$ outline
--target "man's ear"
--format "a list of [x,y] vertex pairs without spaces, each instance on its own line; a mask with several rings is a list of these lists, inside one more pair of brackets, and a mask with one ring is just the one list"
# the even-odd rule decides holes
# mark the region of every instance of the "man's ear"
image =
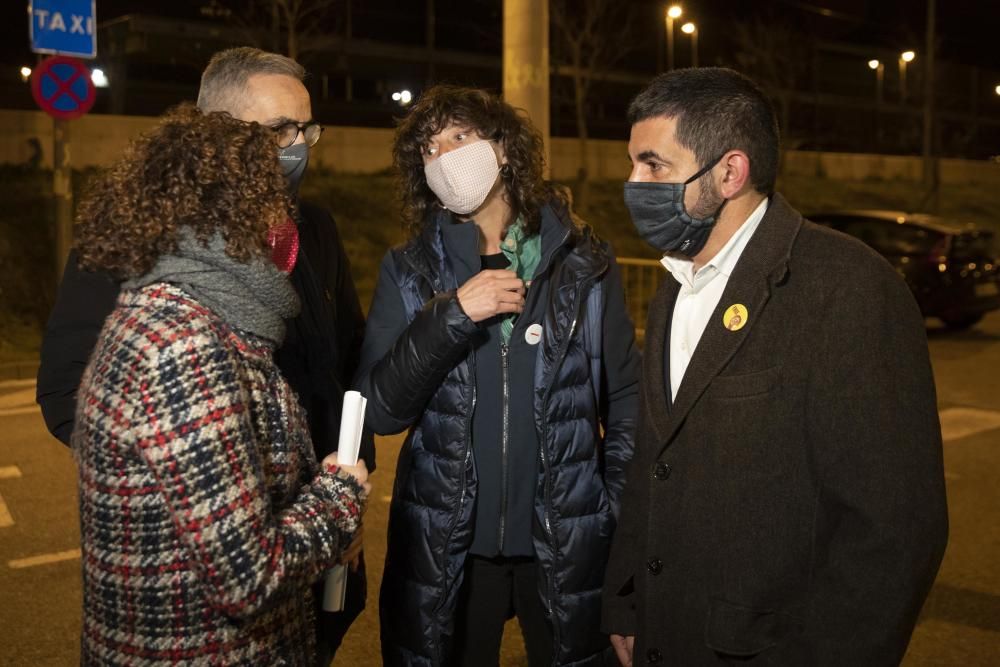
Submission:
[[741,193],[751,184],[750,173],[750,160],[746,153],[740,150],[732,150],[725,154],[720,164],[724,169],[721,183],[718,189],[721,196],[727,199],[733,198]]

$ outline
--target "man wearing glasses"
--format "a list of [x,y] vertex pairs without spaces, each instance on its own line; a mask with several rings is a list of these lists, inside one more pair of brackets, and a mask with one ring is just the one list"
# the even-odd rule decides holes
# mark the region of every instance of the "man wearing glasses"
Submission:
[[[276,362],[307,411],[312,439],[318,460],[337,448],[342,397],[354,373],[364,332],[364,318],[351,276],[349,263],[333,219],[325,210],[299,200],[297,219],[286,224],[272,239],[276,264],[288,271],[302,304],[300,316],[288,321],[285,341],[275,354]],[[310,97],[302,81],[306,73],[298,63],[286,57],[246,46],[216,53],[203,73],[197,106],[204,112],[224,111],[243,121],[260,123],[275,130],[276,153],[291,191],[296,194],[308,163],[309,149],[319,140],[323,127],[312,119]],[[104,321],[116,303],[119,287],[110,277],[81,271],[72,252],[43,339],[36,395],[50,433],[68,445],[73,428],[77,387]],[[353,562],[348,581],[345,611],[330,614],[317,609],[317,665],[328,665],[350,624],[364,608],[366,589],[364,565],[359,543],[345,556]],[[373,440],[367,432],[360,453],[372,472],[375,468]]]

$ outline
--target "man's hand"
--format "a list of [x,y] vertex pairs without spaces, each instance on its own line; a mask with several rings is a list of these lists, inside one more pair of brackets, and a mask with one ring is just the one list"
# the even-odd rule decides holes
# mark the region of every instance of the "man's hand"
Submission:
[[465,314],[474,322],[480,322],[502,313],[518,313],[523,311],[525,290],[524,282],[513,272],[508,270],[483,270],[465,283],[457,292],[458,301]]
[[352,572],[356,572],[360,564],[360,558],[363,547],[363,525],[359,525],[353,540],[338,560],[338,564],[349,566]]
[[610,634],[610,640],[620,664],[624,667],[632,667],[633,661],[634,635],[626,636],[615,634]]

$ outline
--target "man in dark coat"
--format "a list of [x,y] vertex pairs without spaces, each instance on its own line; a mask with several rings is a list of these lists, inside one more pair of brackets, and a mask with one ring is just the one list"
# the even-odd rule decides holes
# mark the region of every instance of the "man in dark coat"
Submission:
[[703,68],[671,72],[655,79],[630,105],[632,173],[624,195],[639,234],[661,251],[672,278],[663,282],[648,311],[636,446],[604,588],[603,623],[623,664],[716,665],[735,661],[757,665],[895,665],[900,662],[943,555],[948,533],[939,421],[923,321],[909,291],[887,262],[858,241],[807,222],[774,189],[778,158],[778,131],[773,109],[754,83],[729,69]]
[[[349,387],[359,356],[365,321],[350,273],[350,266],[333,218],[321,208],[300,201],[294,233],[277,244],[275,261],[293,265],[290,278],[302,303],[301,314],[288,322],[285,341],[275,354],[277,364],[307,411],[310,433],[318,460],[337,449],[343,393]],[[197,106],[204,111],[225,111],[242,120],[257,122],[275,128],[276,152],[292,190],[296,192],[308,160],[308,150],[319,138],[322,128],[312,120],[309,95],[302,83],[304,69],[289,58],[251,48],[238,48],[216,53],[203,74]],[[82,271],[71,253],[43,339],[36,395],[50,433],[67,445],[73,430],[77,387],[103,324],[116,302],[120,286],[108,276]],[[318,665],[329,664],[347,629],[365,607],[366,583],[363,557],[356,549],[356,569],[349,573],[345,611],[330,613],[317,609]],[[373,440],[369,432],[363,440],[360,456],[372,472],[375,468]]]

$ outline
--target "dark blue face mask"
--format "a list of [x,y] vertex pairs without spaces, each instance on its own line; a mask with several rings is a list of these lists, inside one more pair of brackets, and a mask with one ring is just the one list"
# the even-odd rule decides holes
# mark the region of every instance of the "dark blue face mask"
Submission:
[[299,144],[295,144],[279,150],[278,154],[282,172],[286,179],[290,192],[296,194],[307,167],[309,155],[309,146],[304,142]]
[[722,205],[710,216],[703,218],[692,217],[687,211],[684,202],[686,186],[704,175],[722,159],[722,154],[682,183],[636,182],[626,182],[624,186],[624,200],[639,235],[654,248],[663,252],[676,252],[689,257],[695,256],[705,245],[722,209]]

